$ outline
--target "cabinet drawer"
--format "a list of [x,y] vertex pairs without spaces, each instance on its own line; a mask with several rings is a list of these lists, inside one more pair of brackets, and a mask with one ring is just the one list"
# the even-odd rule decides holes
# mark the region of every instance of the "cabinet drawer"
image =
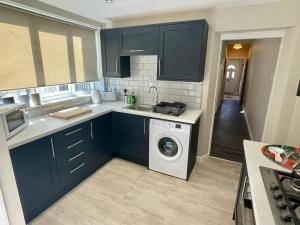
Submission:
[[55,147],[60,149],[61,148],[72,148],[76,147],[76,143],[87,139],[91,137],[91,128],[89,123],[84,123],[73,127],[69,128],[58,133],[53,136],[54,142]]
[[86,156],[84,156],[79,159],[71,163],[68,168],[61,172],[60,173],[60,181],[62,188],[66,191],[70,190],[71,189],[77,185],[89,175],[89,163]]
[[86,139],[81,139],[72,144],[67,146],[68,147],[56,149],[57,153],[57,166],[59,171],[65,170],[65,169],[69,167],[70,163],[75,162],[79,159],[83,157],[88,155],[91,147],[90,144],[90,140]]
[[82,151],[80,152],[79,152],[75,154],[68,159],[66,163],[66,168],[71,169],[69,170],[73,170],[77,167],[83,163],[88,163],[88,156],[87,152],[83,151]]

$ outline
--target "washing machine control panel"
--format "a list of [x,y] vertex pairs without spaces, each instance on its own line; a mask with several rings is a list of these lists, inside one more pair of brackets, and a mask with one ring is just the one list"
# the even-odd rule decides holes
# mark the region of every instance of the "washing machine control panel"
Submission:
[[158,127],[163,128],[169,130],[180,130],[184,129],[185,125],[186,127],[187,125],[174,122],[163,121],[159,120],[152,119],[150,123],[150,126],[154,127]]

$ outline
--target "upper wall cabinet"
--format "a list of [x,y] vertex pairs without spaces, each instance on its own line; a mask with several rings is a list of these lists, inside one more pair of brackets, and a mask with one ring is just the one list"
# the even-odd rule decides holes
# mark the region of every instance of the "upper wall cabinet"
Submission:
[[197,20],[193,21],[188,21],[172,23],[115,29],[102,30],[101,34],[103,69],[104,76],[109,77],[130,77],[130,60],[129,56],[134,55],[158,55],[158,65],[157,80],[187,81],[198,82],[203,81],[204,75],[208,29],[208,25],[206,20]]
[[155,26],[151,27],[129,28],[121,29],[121,54],[124,55],[151,55],[158,54],[158,40],[159,28],[158,26]]
[[207,21],[201,20],[201,21],[164,25],[160,27],[159,40],[158,72],[158,80],[190,81],[194,81],[199,82],[203,81],[205,64],[208,27]]
[[129,77],[130,75],[130,58],[125,56],[126,57],[120,57],[120,39],[119,30],[104,30],[102,31],[101,32],[101,42],[102,56],[102,60],[103,76],[106,77],[122,77],[120,78]]

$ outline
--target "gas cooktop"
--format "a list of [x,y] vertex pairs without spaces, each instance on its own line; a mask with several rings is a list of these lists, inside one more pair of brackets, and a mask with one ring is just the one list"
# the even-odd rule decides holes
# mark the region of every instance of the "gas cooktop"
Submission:
[[260,167],[260,169],[266,190],[269,201],[274,219],[276,225],[300,225],[300,177],[296,175],[274,170],[269,168]]

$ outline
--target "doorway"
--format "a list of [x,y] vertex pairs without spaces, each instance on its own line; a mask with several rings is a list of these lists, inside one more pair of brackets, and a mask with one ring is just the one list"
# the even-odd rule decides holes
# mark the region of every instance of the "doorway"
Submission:
[[216,109],[215,113],[210,155],[216,157],[232,161],[243,162],[244,158],[243,141],[251,139],[257,141],[261,141],[260,136],[262,136],[271,91],[281,42],[280,37],[275,40],[271,38],[262,40],[246,40],[224,41],[221,56],[221,62],[224,62],[223,67],[219,74],[219,89],[217,89],[216,104]]

